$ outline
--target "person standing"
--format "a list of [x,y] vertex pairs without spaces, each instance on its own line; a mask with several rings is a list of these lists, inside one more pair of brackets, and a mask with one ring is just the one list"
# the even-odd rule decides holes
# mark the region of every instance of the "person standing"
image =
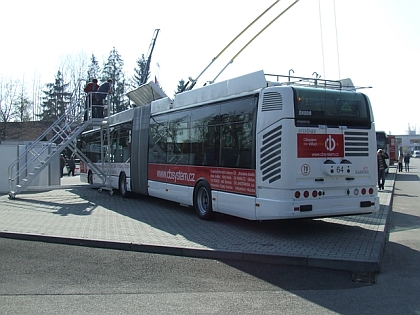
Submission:
[[60,159],[60,174],[62,178],[64,173],[64,168],[66,165],[66,159],[64,155],[65,154],[61,154]]
[[408,172],[409,172],[410,156],[409,152],[408,154],[407,152],[404,157],[404,161],[405,171]]
[[69,177],[71,173],[73,177],[74,175],[75,177],[75,167],[76,167],[75,163],[74,156],[72,155],[68,162],[69,170],[68,175]]
[[100,86],[95,94],[95,101],[96,113],[94,118],[102,118],[104,117],[103,112],[104,107],[103,102],[106,98],[109,95],[113,93],[113,83],[112,79],[108,79],[107,82],[104,83]]
[[377,152],[377,160],[378,180],[378,186],[379,190],[384,189],[385,179],[385,171],[387,167],[386,160],[385,162],[385,158],[383,155],[383,150],[381,149],[380,148]]
[[403,158],[402,154],[400,154],[398,160],[398,171],[401,172],[403,171]]
[[96,92],[98,89],[99,88],[98,81],[95,77],[91,82],[88,83],[84,89],[84,91],[86,94],[85,107],[85,111],[84,120],[85,122],[88,118],[89,117],[88,112],[89,109],[92,108],[92,104],[94,103],[94,98],[95,94],[92,92]]

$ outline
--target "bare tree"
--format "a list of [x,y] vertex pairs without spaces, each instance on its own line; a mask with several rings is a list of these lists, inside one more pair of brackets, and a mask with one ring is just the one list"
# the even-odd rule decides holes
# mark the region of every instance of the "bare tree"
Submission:
[[72,94],[71,99],[71,103],[78,102],[80,107],[78,110],[81,110],[84,104],[81,100],[83,99],[83,90],[86,83],[86,74],[89,68],[89,58],[86,53],[82,52],[76,54],[69,54],[63,57],[59,68],[63,76],[65,82],[69,84],[68,91]]
[[6,79],[0,78],[0,144],[3,139],[7,139],[8,131],[8,125],[7,123],[12,121],[15,116],[15,111],[14,104],[16,100],[18,93],[17,85],[14,79]]
[[25,79],[24,76],[22,80],[17,87],[20,91],[18,96],[14,104],[15,112],[15,116],[19,122],[26,122],[31,120],[31,111],[33,106],[31,102],[28,97],[25,83]]
[[17,80],[0,78],[0,122],[9,122],[13,120],[16,116],[15,105],[18,98],[19,92],[19,81]]
[[79,89],[83,90],[84,85],[81,89],[80,86],[83,85],[81,82],[86,80],[86,74],[88,70],[89,66],[89,58],[85,52],[79,52],[81,53],[71,55],[71,53],[63,57],[60,64],[59,68],[63,75],[65,81],[69,83],[69,90],[72,91]]
[[37,120],[40,118],[38,118],[41,113],[41,105],[42,99],[41,92],[42,94],[40,74],[36,73],[35,73],[33,77],[32,86],[32,100],[31,102],[33,107],[32,108],[32,120]]

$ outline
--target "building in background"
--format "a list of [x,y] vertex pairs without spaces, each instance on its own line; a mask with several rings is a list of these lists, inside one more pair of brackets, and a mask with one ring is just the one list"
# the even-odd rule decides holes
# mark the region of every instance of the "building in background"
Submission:
[[420,135],[418,134],[411,134],[409,135],[395,135],[395,137],[399,154],[403,154],[408,153],[412,155],[415,150],[420,150]]

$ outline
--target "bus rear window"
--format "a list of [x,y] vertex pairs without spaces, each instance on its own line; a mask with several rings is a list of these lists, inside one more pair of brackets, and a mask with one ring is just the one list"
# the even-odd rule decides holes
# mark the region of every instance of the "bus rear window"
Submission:
[[369,108],[369,103],[367,99],[363,94],[347,91],[332,90],[309,88],[294,88],[295,102],[295,121],[297,126],[316,126],[320,125],[335,126],[349,126],[363,128],[370,128],[371,124],[371,120]]

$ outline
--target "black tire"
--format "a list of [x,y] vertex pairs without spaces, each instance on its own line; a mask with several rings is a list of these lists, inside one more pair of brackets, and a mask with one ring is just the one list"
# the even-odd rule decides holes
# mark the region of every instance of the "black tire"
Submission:
[[124,172],[120,174],[119,179],[119,191],[122,197],[128,197],[127,183],[126,180],[126,175]]
[[93,183],[93,174],[90,170],[88,173],[88,182],[91,186]]
[[214,213],[212,209],[212,202],[210,185],[205,181],[200,181],[197,185],[194,191],[194,198],[193,200],[194,204],[194,208],[199,218],[205,220],[211,220],[215,217]]

